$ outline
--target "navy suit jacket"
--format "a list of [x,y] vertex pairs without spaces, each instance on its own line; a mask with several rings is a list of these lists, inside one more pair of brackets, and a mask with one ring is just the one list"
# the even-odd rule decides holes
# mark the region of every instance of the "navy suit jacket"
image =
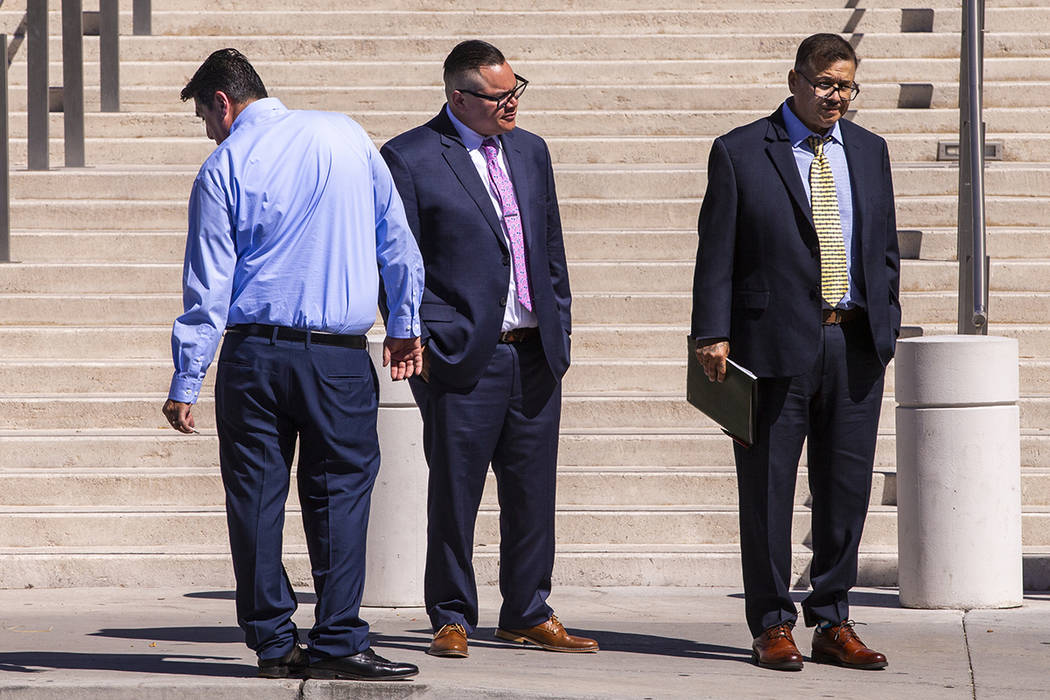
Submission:
[[[798,170],[780,108],[772,115],[736,129],[714,141],[708,163],[708,183],[699,218],[699,241],[693,287],[692,337],[699,339],[729,338],[731,358],[761,377],[794,377],[810,369],[820,340],[821,308],[819,246],[808,198]],[[852,264],[863,288],[873,351],[884,366],[892,358],[900,326],[899,257],[890,164],[885,140],[847,120],[840,123],[853,194],[854,234],[861,247]]]
[[[436,118],[389,141],[381,149],[405,206],[408,221],[424,259],[426,282],[421,308],[422,340],[427,345],[429,377],[452,387],[468,387],[476,383],[494,353],[501,330],[510,279],[510,253],[488,191],[443,106]],[[559,379],[569,367],[571,299],[557,198],[550,155],[543,139],[518,127],[500,137],[522,220],[531,295],[545,356],[552,375]]]

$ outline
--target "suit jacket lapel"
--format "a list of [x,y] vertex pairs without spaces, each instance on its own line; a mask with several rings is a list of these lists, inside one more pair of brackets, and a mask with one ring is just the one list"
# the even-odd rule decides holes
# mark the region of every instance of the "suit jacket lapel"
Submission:
[[[844,149],[851,180],[851,188],[853,195],[853,228],[852,235],[854,241],[860,240],[861,249],[864,248],[865,238],[862,234],[865,217],[869,209],[867,197],[862,196],[867,182],[877,182],[875,173],[871,173],[872,179],[868,177],[868,170],[876,165],[870,158],[871,152],[863,148],[861,143],[860,134],[854,134],[851,123],[840,123],[843,136]],[[880,162],[877,167],[882,167]]]
[[504,244],[502,230],[485,182],[482,181],[476,168],[446,112],[444,106],[441,111],[430,124],[440,135],[444,148],[443,156],[457,178],[476,204],[495,235],[502,248]]
[[766,137],[767,141],[766,151],[783,181],[787,190],[812,225],[812,214],[811,205],[802,182],[780,110],[779,108],[769,119],[770,123]]
[[525,160],[513,131],[501,135],[501,140],[504,147],[504,153],[511,181],[513,185],[522,225],[522,229],[527,251],[531,248],[530,237],[530,219],[526,206],[529,201],[528,176],[525,165]]

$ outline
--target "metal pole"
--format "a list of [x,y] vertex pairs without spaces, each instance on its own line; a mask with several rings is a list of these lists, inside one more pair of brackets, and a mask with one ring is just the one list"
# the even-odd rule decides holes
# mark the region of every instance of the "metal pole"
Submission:
[[27,8],[27,69],[28,169],[33,170],[47,170],[49,166],[48,135],[49,118],[48,59],[48,0],[29,0]]
[[968,69],[970,98],[968,104],[970,128],[969,132],[971,180],[971,211],[973,239],[972,275],[973,281],[972,306],[972,323],[978,334],[987,334],[988,310],[988,282],[986,274],[985,232],[984,170],[983,75],[983,26],[984,0],[970,0],[967,4]]
[[962,24],[959,96],[960,117],[959,124],[959,189],[957,257],[959,264],[958,334],[987,334],[987,261],[985,253],[985,228],[983,170],[984,160],[984,138],[982,118],[983,57],[983,0],[965,0],[963,11]]
[[65,167],[83,167],[85,163],[84,100],[83,61],[83,23],[82,0],[61,0],[62,20],[63,88],[63,107]]
[[136,35],[151,35],[151,0],[134,0],[133,5],[133,33]]
[[10,262],[10,225],[9,212],[10,206],[8,116],[8,85],[7,34],[0,34],[0,54],[3,58],[2,70],[0,70],[0,196],[2,200],[0,204],[0,262]]
[[99,32],[100,52],[100,76],[101,112],[120,112],[119,49],[119,14],[118,0],[100,0]]

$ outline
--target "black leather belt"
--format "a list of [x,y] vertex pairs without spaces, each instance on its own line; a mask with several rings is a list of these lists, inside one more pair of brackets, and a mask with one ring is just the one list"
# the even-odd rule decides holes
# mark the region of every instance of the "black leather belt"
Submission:
[[344,335],[261,324],[238,324],[227,327],[227,333],[236,333],[244,335],[263,337],[272,339],[294,341],[310,344],[329,345],[357,349],[367,349],[368,344],[366,335]]
[[524,343],[539,338],[539,332],[537,327],[523,327],[502,332],[499,337],[499,343],[512,344]]
[[864,314],[864,310],[858,307],[847,309],[822,309],[822,325],[836,325],[851,321],[860,317]]

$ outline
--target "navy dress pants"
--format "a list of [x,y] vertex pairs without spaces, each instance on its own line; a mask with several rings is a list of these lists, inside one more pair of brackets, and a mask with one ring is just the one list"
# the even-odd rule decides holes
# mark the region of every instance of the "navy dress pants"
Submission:
[[444,387],[432,378],[430,384],[413,377],[410,382],[424,421],[424,449],[429,466],[427,554],[424,581],[425,604],[435,632],[446,624],[461,624],[470,635],[478,623],[477,588],[472,560],[475,524],[490,462],[495,476],[500,509],[500,560],[499,585],[503,599],[498,626],[517,630],[543,623],[553,614],[546,601],[550,592],[554,555],[555,485],[561,399],[561,385],[550,373],[539,340],[516,344],[499,344],[484,374],[475,386],[465,390]]
[[368,648],[368,625],[358,616],[364,581],[366,536],[371,490],[380,464],[376,426],[378,402],[376,376],[367,351],[341,347],[228,333],[222,346],[216,378],[216,408],[222,478],[225,487],[227,517],[236,584],[237,615],[248,645],[263,659],[282,657],[299,639],[291,617],[298,603],[282,563],[282,530],[296,441],[300,442],[297,474],[299,495],[316,596],[315,622],[307,637],[312,658],[350,656]]
[[859,546],[869,500],[877,431],[883,393],[884,370],[874,350],[864,318],[824,327],[811,370],[798,377],[759,379],[756,443],[749,449],[735,444],[740,510],[741,542],[746,618],[753,637],[771,626],[797,620],[797,610],[791,598],[791,535],[798,464],[804,441],[808,436],[808,474],[812,500],[811,533],[813,556],[810,573],[812,590],[802,603],[806,624],[812,626],[822,621],[836,623],[849,618],[848,592],[856,584]]

